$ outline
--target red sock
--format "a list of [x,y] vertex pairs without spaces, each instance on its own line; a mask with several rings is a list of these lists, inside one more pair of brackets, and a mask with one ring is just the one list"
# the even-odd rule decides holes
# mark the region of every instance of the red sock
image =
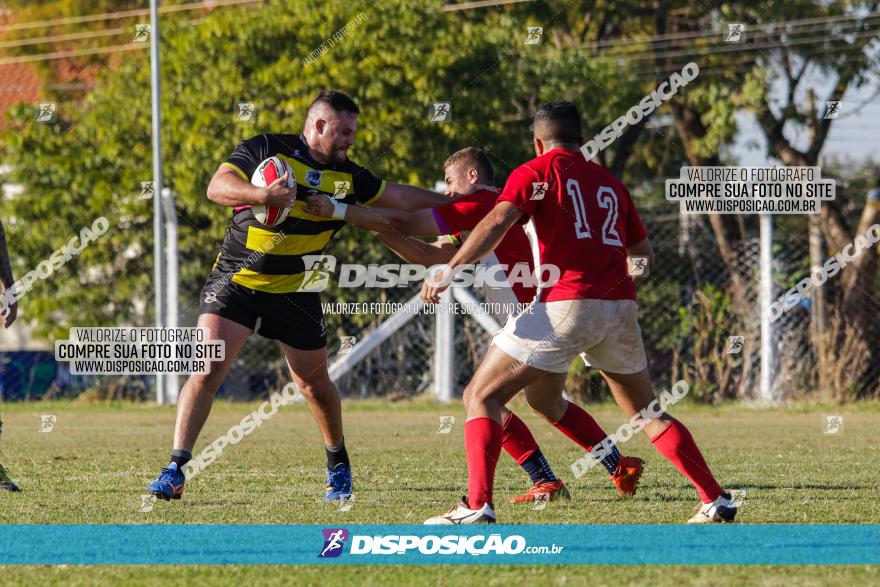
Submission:
[[503,428],[502,448],[516,461],[518,465],[522,465],[539,447],[535,439],[530,431],[523,421],[517,417],[514,413],[510,412],[508,417],[504,423]]
[[562,418],[553,425],[570,439],[582,447],[589,452],[594,445],[598,444],[606,437],[606,433],[596,421],[585,411],[576,404],[568,402],[568,406]]
[[492,501],[492,490],[496,465],[500,455],[503,435],[502,427],[492,419],[483,417],[470,420],[466,422],[464,427],[465,447],[468,470],[468,504],[471,509],[479,509],[486,503]]
[[682,474],[686,476],[697,490],[703,503],[709,503],[715,500],[723,491],[710,471],[701,453],[688,429],[680,422],[673,419],[670,426],[651,440],[656,450],[676,466]]

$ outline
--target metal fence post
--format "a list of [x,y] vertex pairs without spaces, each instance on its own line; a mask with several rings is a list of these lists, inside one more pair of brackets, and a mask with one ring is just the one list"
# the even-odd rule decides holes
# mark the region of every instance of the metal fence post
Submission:
[[434,373],[434,379],[435,393],[438,400],[445,403],[451,402],[454,395],[454,373],[453,369],[454,355],[454,314],[450,311],[444,311],[443,308],[451,309],[452,295],[451,288],[442,293],[440,305],[437,309],[436,319]]
[[773,236],[773,215],[760,215],[760,279],[759,312],[761,328],[761,362],[760,385],[760,399],[767,402],[772,402],[776,400],[776,394],[773,386],[777,362],[776,357],[776,344],[772,322],[766,310],[773,301],[773,256],[772,252]]
[[[165,265],[167,273],[165,315],[167,328],[176,328],[178,324],[178,298],[179,282],[178,259],[178,224],[173,195],[170,188],[162,188],[162,203],[166,234],[165,252],[166,258]],[[179,377],[176,373],[166,374],[165,399],[168,403],[176,404],[179,393]]]
[[[151,89],[152,127],[153,184],[153,231],[154,243],[153,254],[154,258],[155,326],[160,327],[164,326],[163,302],[162,297],[164,292],[162,216],[162,209],[160,200],[163,180],[162,173],[161,138],[161,107],[160,84],[159,39],[158,0],[150,0],[151,27],[150,32],[151,54]],[[156,383],[157,403],[162,406],[167,400],[165,390],[165,379],[162,374],[156,374]]]

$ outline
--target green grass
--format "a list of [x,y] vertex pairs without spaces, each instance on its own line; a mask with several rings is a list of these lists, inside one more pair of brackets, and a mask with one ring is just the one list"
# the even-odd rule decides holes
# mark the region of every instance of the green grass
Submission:
[[[374,401],[345,403],[346,440],[355,470],[356,501],[348,513],[322,502],[323,456],[320,437],[304,405],[289,406],[236,446],[230,447],[210,468],[189,484],[183,501],[157,503],[151,513],[139,512],[144,488],[166,462],[175,413],[171,408],[125,404],[99,405],[71,403],[5,404],[2,463],[24,491],[18,494],[0,494],[0,523],[270,523],[289,524],[414,523],[445,510],[463,493],[466,481],[460,405],[441,406],[422,400],[390,404]],[[880,507],[876,494],[880,481],[880,456],[875,431],[880,423],[880,405],[862,404],[846,407],[801,406],[763,411],[741,406],[676,406],[675,414],[689,426],[723,486],[746,490],[746,502],[737,520],[743,523],[880,523]],[[637,496],[629,501],[617,498],[601,466],[575,481],[568,467],[582,452],[553,428],[536,420],[522,405],[512,406],[530,425],[555,471],[567,480],[574,497],[570,503],[553,503],[540,512],[503,503],[528,485],[526,475],[505,455],[499,464],[496,487],[499,521],[510,523],[682,523],[697,504],[696,491],[640,436],[623,446],[623,452],[644,458],[648,464]],[[5,568],[1,574],[4,584],[39,582],[72,584],[100,581],[131,584],[173,583],[196,577],[219,586],[249,580],[290,584],[291,573],[296,573],[296,584],[346,584],[347,570],[298,567],[125,567]],[[861,567],[661,567],[654,569],[595,567],[555,567],[552,575],[558,582],[618,585],[653,583],[664,585],[695,581],[704,584],[813,584],[862,579],[872,570]],[[356,576],[385,584],[497,584],[545,576],[537,567],[386,567]],[[255,406],[219,402],[203,432],[199,449],[236,423]],[[588,408],[609,432],[624,421],[613,405],[595,405]],[[839,435],[822,435],[824,414],[844,414],[844,432]],[[41,413],[58,416],[53,432],[39,433]],[[437,434],[440,415],[456,416],[451,434]]]
[[829,585],[876,585],[877,568],[865,566],[808,566],[802,567],[774,566],[740,567],[723,566],[658,566],[654,567],[584,566],[502,566],[490,568],[482,566],[383,566],[368,567],[241,566],[75,567],[0,567],[3,586],[31,587],[37,585],[89,586],[97,584],[153,587],[157,585],[206,585],[313,586],[318,587],[354,585],[380,587],[449,587],[453,586],[508,587],[515,585],[554,585],[602,587],[624,587],[701,585],[724,587],[737,585],[825,587]]

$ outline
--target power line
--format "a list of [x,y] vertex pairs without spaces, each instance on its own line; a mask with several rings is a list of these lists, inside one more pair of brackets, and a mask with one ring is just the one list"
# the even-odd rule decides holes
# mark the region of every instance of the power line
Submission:
[[[713,53],[723,53],[736,52],[743,53],[813,43],[838,37],[844,35],[859,37],[874,35],[880,36],[876,31],[867,31],[859,33],[852,33],[848,32],[829,34],[790,41],[769,42],[764,44],[735,44],[714,50]],[[0,59],[0,65],[18,63],[25,63],[66,58],[72,56],[81,56],[111,53],[115,51],[128,51],[144,47],[129,47],[125,45],[117,45],[111,47],[63,51],[35,55],[23,56]],[[642,61],[694,55],[701,52],[695,46],[693,50],[674,50],[658,53],[647,53],[635,56],[619,55],[605,52],[605,56],[626,61]],[[256,2],[260,0],[228,0],[240,4]],[[872,13],[872,18],[880,18],[880,12]],[[202,18],[191,23],[201,22]],[[113,29],[118,32],[126,29]],[[96,35],[89,33],[83,33],[92,36]]]
[[[652,55],[658,50],[674,50],[698,46],[697,41],[705,41],[718,44],[722,34],[718,31],[702,31],[687,34],[689,39],[693,39],[695,43],[680,43],[677,39],[666,41],[654,42],[650,38],[639,40],[609,40],[599,49],[609,49],[609,51],[601,51],[598,53],[623,53],[628,50],[642,52],[648,52]],[[781,41],[785,38],[792,37],[797,38],[807,34],[822,33],[824,37],[830,36],[839,37],[859,32],[864,25],[872,26],[880,24],[880,11],[865,18],[871,22],[847,23],[841,26],[851,27],[845,30],[832,30],[827,26],[818,27],[806,25],[798,30],[774,30],[758,33],[751,33],[746,36],[749,41]],[[756,42],[747,43],[724,43],[734,47],[741,47],[754,46]],[[596,49],[596,45],[580,45],[575,47],[569,47],[564,49]]]
[[[118,28],[94,30],[75,33],[62,34],[9,41],[4,41],[0,42],[0,48],[7,48],[57,42],[64,42],[73,40],[92,39],[92,38],[113,36],[124,33],[132,33],[133,29],[126,27],[116,27]],[[189,20],[189,24],[198,24],[204,21],[204,17]]]
[[124,28],[120,27],[118,28],[89,31],[78,33],[63,34],[8,41],[0,41],[0,48],[20,47],[45,43],[63,42],[75,40],[88,39],[118,35],[124,32],[132,32],[130,28]]
[[503,5],[507,5],[525,2],[530,2],[533,0],[479,0],[477,1],[467,2],[459,4],[447,4],[443,6],[443,10],[448,12],[453,11],[458,11]]
[[[861,56],[849,55],[854,52],[863,53],[866,47],[862,46],[845,46],[847,47],[820,48],[798,52],[796,56],[806,59],[814,58],[818,56],[832,53],[847,56],[839,63],[856,63],[862,60]],[[756,67],[762,67],[754,61],[749,63],[726,66],[718,64],[711,66],[701,66],[700,75],[711,73],[740,73],[748,71]],[[639,79],[657,79],[659,71],[655,68],[650,68],[637,71],[634,76]],[[687,63],[682,62],[663,68],[669,72],[681,70]],[[813,65],[821,65],[817,63]]]
[[[149,47],[149,43],[130,43],[128,44],[116,45],[104,47],[66,50],[49,53],[34,55],[28,55],[5,58],[0,58],[0,65],[27,63],[76,57],[136,50]],[[188,22],[192,25],[197,25],[201,24],[205,21],[205,17],[194,19]],[[118,29],[123,31],[126,29]]]
[[[23,56],[0,59],[0,65],[19,63],[24,63],[135,50],[145,48],[145,44],[138,43],[95,48],[66,50],[43,54]],[[833,35],[829,34],[790,41],[783,41],[754,44],[732,45],[714,50],[713,53],[725,53],[734,52],[745,53],[820,42],[846,35],[861,37],[878,34],[872,31],[853,33],[836,31]],[[627,62],[643,61],[697,55],[701,52],[695,47],[694,50],[677,50],[633,56],[617,55],[606,53],[602,56]],[[792,21],[782,21],[766,25],[766,28],[780,26],[806,26],[820,21],[825,22],[858,19],[880,18],[880,11],[859,17],[850,16],[825,17]],[[216,5],[224,6],[255,3],[260,0],[219,0]],[[733,68],[722,68],[721,73],[749,71],[754,65],[750,64]],[[611,40],[603,41],[604,46],[625,45],[645,42],[645,40],[626,40],[618,44]],[[812,53],[845,52],[865,48],[849,46]],[[654,69],[636,73],[636,77],[642,79],[657,78]],[[203,6],[202,2],[169,7],[163,11],[180,11],[195,4]],[[706,31],[680,34],[692,38],[705,34],[718,35],[718,31]],[[103,36],[125,32],[123,27],[104,32]],[[76,33],[76,35],[97,36],[101,32]],[[662,35],[651,39],[669,39],[676,35]],[[702,68],[703,73],[715,72],[718,68]],[[149,11],[129,11],[125,13],[107,13],[110,14],[126,14]],[[205,19],[197,19],[190,24],[197,24]],[[808,31],[788,32],[787,34],[804,33]],[[87,18],[95,18],[100,15],[92,15]],[[806,57],[810,52],[802,53]],[[9,46],[1,43],[0,47]]]
[[[810,58],[831,53],[840,54],[846,57],[838,62],[844,64],[852,64],[862,61],[862,55],[850,55],[851,53],[864,51],[862,47],[850,47],[842,49],[832,49],[809,51],[799,54],[801,57]],[[761,65],[756,62],[740,64],[733,66],[716,65],[707,67],[700,67],[700,75],[710,72],[733,73],[744,73],[756,67],[767,67]],[[646,76],[645,79],[656,78],[656,70],[651,69],[647,69],[636,74]],[[669,71],[681,70],[686,64],[682,63],[672,67]],[[814,65],[821,65],[815,62]]]
[[19,93],[24,91],[45,89],[56,90],[92,89],[97,86],[91,83],[75,82],[70,83],[38,84],[0,84],[0,92],[10,92]]
[[[686,40],[704,38],[718,38],[723,34],[721,30],[709,29],[677,33],[670,33],[633,39],[622,37],[581,45],[580,48],[596,49],[631,45],[641,45],[645,43],[660,44],[670,44],[665,41]],[[787,29],[823,23],[829,23],[846,20],[856,20],[860,21],[874,19],[880,17],[880,10],[862,15],[841,15],[803,19],[771,22],[764,25],[747,25],[759,27],[762,31],[758,33],[752,33],[746,28],[746,37],[765,37],[780,34],[796,34],[804,31],[776,30],[777,26]]]
[[[150,14],[150,9],[137,9],[127,11],[111,12],[81,16],[32,21],[7,25],[0,25],[0,33],[17,30],[40,28],[99,21],[114,20],[139,16],[146,16]],[[203,1],[164,7],[159,7],[159,13],[163,14],[202,9],[258,3],[263,0],[211,0],[209,4]]]
[[66,58],[129,51],[144,49],[150,46],[145,43],[131,43],[124,45],[119,45],[89,49],[69,50],[39,55],[15,57],[11,58],[0,59],[0,65],[4,65]]
[[[880,18],[880,11],[859,15],[841,15],[786,21],[780,21],[763,25],[764,33],[749,33],[749,38],[756,39],[785,35],[797,35],[824,30],[828,27],[794,31],[795,27],[849,20],[858,20],[849,25],[862,25],[868,20]],[[686,46],[673,42],[678,40],[717,38],[721,33],[715,29],[682,33],[674,33],[639,39],[611,39],[580,47],[585,48],[612,48],[625,47],[650,43],[654,45],[653,49],[680,48]],[[0,43],[0,48],[56,41],[74,40],[96,36],[110,36],[115,33],[105,32],[75,33]],[[134,10],[121,12],[36,22],[55,23],[62,21],[89,19],[94,20],[104,17],[120,18],[142,13],[146,14],[149,10]],[[661,58],[685,55],[690,53],[670,52],[659,54],[655,51],[650,55],[639,57],[624,57],[630,60],[640,60]],[[161,13],[196,9],[192,7],[204,7],[204,3],[190,3],[161,9]],[[718,50],[714,52],[744,51],[746,47],[761,49],[768,46],[751,43]],[[222,6],[256,3],[260,0],[218,0],[215,5]],[[443,9],[454,9],[459,6],[467,7],[479,3],[448,5]],[[835,36],[847,35],[851,31],[832,31]],[[502,0],[506,2],[519,2],[532,0]],[[125,32],[124,28],[117,28],[115,34]],[[795,41],[784,41],[783,44],[795,44]],[[20,24],[31,26],[35,22]],[[20,25],[8,25],[14,27]]]
[[[836,40],[839,35],[824,35],[789,41],[771,42],[760,44],[730,45],[711,50],[712,55],[727,53],[747,53],[769,49],[784,48],[808,44],[813,44],[827,40]],[[691,50],[676,50],[663,53],[648,53],[632,56],[609,54],[608,58],[617,59],[629,62],[671,58],[676,57],[698,56],[707,52],[695,47]],[[860,38],[872,36],[880,37],[880,31],[874,30],[858,33],[845,33],[849,38]]]

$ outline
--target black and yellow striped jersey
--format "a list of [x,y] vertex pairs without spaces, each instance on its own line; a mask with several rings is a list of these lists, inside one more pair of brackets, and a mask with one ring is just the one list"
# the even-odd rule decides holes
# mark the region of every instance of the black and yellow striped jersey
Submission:
[[346,224],[342,221],[314,216],[305,211],[305,196],[311,193],[323,193],[349,204],[371,205],[380,197],[386,183],[350,160],[337,164],[321,164],[311,158],[303,135],[262,134],[239,143],[223,165],[233,169],[248,183],[260,162],[275,155],[286,161],[295,172],[297,183],[297,201],[285,221],[278,226],[268,227],[257,222],[249,206],[235,208],[220,251],[208,281],[224,278],[250,289],[271,293],[288,293],[297,291],[304,277],[303,255],[319,255],[336,232]]

